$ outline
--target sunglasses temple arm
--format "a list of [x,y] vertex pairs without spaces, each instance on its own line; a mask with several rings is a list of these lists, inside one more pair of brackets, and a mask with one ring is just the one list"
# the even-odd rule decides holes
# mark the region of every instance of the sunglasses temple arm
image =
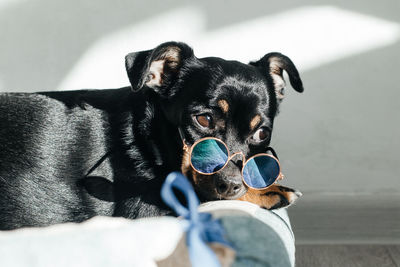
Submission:
[[181,139],[184,143],[185,139],[184,134],[182,129],[180,128],[182,127],[178,127],[178,131]]
[[[279,161],[279,159],[275,151],[272,147],[269,147],[266,149],[270,150],[274,157],[276,157]],[[283,173],[281,172],[280,172],[276,181],[281,180],[285,177]]]
[[188,147],[185,141],[185,139],[183,131],[180,126],[179,128],[178,126],[178,131],[181,139],[183,143],[183,148],[184,150],[188,150]]
[[275,151],[272,147],[268,147],[267,150],[270,150],[274,157],[276,157],[279,161],[279,157],[278,157],[276,152]]

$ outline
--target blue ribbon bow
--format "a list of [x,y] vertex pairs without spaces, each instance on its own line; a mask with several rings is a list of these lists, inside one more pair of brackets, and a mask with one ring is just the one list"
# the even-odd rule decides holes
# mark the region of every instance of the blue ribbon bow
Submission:
[[[199,201],[191,185],[185,177],[180,172],[172,172],[167,177],[161,189],[161,195],[165,203],[169,206],[180,216],[184,217],[188,224],[187,228],[186,243],[188,247],[191,262],[193,267],[220,267],[220,264],[215,254],[206,244],[206,242],[216,242],[221,243],[229,247],[231,247],[229,243],[225,240],[223,235],[224,231],[219,221],[213,220],[211,214],[207,213],[198,213],[197,208],[199,204]],[[176,197],[173,191],[173,187],[179,190],[184,194],[187,202],[188,208],[182,205]]]

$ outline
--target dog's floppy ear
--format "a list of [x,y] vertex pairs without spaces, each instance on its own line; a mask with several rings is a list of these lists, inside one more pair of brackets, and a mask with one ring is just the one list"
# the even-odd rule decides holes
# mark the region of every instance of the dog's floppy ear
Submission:
[[293,88],[298,92],[302,92],[304,91],[302,82],[299,75],[298,71],[292,61],[286,56],[282,54],[277,52],[267,54],[257,62],[250,62],[250,64],[259,68],[261,72],[267,75],[268,80],[272,82],[272,86],[274,87],[278,102],[280,103],[284,97],[285,83],[283,76],[283,70],[285,70],[288,74],[290,82]]
[[168,42],[160,45],[152,50],[130,53],[125,58],[125,63],[127,72],[133,91],[138,91],[145,87],[150,88],[159,93],[165,92],[165,89],[172,85],[172,84],[177,77],[180,70],[185,60],[194,57],[193,51],[189,46],[184,43],[176,42]]

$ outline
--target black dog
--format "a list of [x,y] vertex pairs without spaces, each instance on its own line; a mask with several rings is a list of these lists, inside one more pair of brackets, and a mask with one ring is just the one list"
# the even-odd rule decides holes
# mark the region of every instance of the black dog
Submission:
[[257,153],[266,151],[269,144],[274,120],[284,93],[283,69],[289,74],[290,81],[295,91],[302,92],[303,88],[298,72],[290,59],[279,53],[266,54],[261,60],[246,65],[235,61],[228,61],[218,58],[196,58],[191,48],[183,43],[170,42],[162,44],[153,50],[131,53],[126,56],[126,66],[131,86],[119,89],[58,92],[0,94],[0,229],[11,229],[26,226],[42,226],[70,221],[79,222],[97,215],[121,216],[131,218],[166,214],[170,212],[160,198],[160,189],[166,175],[172,171],[182,171],[189,177],[203,200],[240,198],[252,201],[266,208],[276,208],[289,205],[298,197],[297,191],[276,185],[271,186],[268,191],[261,194],[247,193],[241,179],[241,157],[236,157],[220,172],[211,176],[201,176],[191,169],[178,129],[182,129],[185,142],[189,145],[206,135],[221,138],[233,152],[242,151],[247,158]]

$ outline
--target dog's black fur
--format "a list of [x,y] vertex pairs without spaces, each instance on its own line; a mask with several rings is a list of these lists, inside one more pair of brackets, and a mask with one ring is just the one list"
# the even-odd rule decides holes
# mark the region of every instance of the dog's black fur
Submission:
[[[280,79],[284,69],[288,72],[292,86],[300,93],[303,89],[299,74],[290,59],[278,53],[267,54],[259,61],[247,64],[215,58],[196,59],[191,48],[184,43],[168,42],[154,49],[130,54],[126,58],[126,65],[131,87],[105,90],[86,90],[62,92],[22,93],[0,93],[0,229],[11,229],[27,226],[43,226],[56,223],[85,220],[96,215],[121,216],[131,218],[166,214],[170,212],[160,198],[160,189],[164,179],[169,172],[182,170],[191,179],[203,200],[227,198],[238,198],[246,192],[240,176],[241,158],[235,158],[221,173],[202,179],[184,166],[183,143],[177,130],[180,126],[189,145],[198,139],[207,136],[214,136],[223,140],[233,152],[242,151],[247,157],[266,150],[269,145],[274,118],[277,113],[283,86]],[[259,114],[259,121],[253,128],[248,125]],[[201,126],[198,119],[206,120],[208,127]],[[258,142],[261,126],[263,140]],[[220,100],[229,106],[221,106]]]

